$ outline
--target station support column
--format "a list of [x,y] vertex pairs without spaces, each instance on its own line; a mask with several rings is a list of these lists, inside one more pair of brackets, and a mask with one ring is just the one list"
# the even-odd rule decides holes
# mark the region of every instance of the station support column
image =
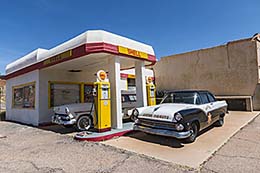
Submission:
[[120,72],[120,58],[116,56],[115,57],[111,57],[109,60],[109,74],[108,74],[111,90],[111,113],[112,127],[117,129],[121,129],[123,128],[122,111],[121,95],[120,80],[121,79]]
[[135,64],[135,68],[136,84],[136,91],[137,103],[138,107],[147,106],[147,94],[146,87],[145,70],[145,66],[144,61],[136,61]]

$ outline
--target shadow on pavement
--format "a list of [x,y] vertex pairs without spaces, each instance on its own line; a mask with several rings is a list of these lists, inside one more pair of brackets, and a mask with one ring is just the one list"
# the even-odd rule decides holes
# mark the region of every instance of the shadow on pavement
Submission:
[[47,125],[49,126],[45,126],[37,127],[40,129],[50,131],[57,133],[64,134],[76,133],[77,132],[75,128],[71,127],[66,127],[59,125]]
[[154,135],[148,134],[141,132],[132,132],[126,135],[126,136],[140,140],[147,142],[149,142],[157,144],[171,147],[176,148],[182,148],[184,146],[181,142],[181,141],[178,140],[173,138],[161,136]]
[[[174,138],[161,136],[154,135],[141,132],[134,131],[125,135],[126,136],[137,139],[142,141],[149,142],[157,144],[174,148],[180,148],[184,147],[184,144],[189,144],[183,140],[179,140]],[[198,137],[198,138],[202,135],[208,132],[210,132],[210,130],[214,128],[218,128],[213,125],[199,132]]]
[[[76,133],[78,132],[75,128],[71,127],[65,127],[61,125],[53,124],[49,125],[48,125],[37,127],[38,128],[44,130],[51,131],[56,133],[65,134]],[[124,123],[132,122],[132,120],[130,119],[124,119],[123,122]],[[94,131],[94,129],[90,129],[89,131]]]

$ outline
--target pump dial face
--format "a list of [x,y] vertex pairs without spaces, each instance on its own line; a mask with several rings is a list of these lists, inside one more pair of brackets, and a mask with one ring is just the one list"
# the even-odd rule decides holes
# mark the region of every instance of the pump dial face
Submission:
[[97,77],[99,81],[105,81],[107,79],[107,75],[105,71],[103,70],[101,70],[97,72]]

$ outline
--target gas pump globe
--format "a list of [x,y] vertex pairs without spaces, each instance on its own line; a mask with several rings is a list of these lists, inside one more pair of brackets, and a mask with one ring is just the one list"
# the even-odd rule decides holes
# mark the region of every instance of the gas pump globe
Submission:
[[155,93],[156,89],[154,84],[153,83],[152,77],[150,76],[146,78],[146,82],[147,96],[147,102],[148,106],[156,105],[156,98]]
[[101,70],[97,72],[97,82],[94,83],[94,87],[96,92],[94,96],[95,109],[94,124],[94,128],[99,132],[103,132],[112,130],[111,129],[111,110],[110,91],[110,84],[108,80],[106,72],[102,70]]

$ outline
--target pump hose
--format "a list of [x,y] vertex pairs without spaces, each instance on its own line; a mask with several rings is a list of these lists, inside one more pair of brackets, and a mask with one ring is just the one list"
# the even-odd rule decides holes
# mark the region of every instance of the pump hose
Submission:
[[[92,101],[92,105],[91,108],[90,113],[92,113],[95,105],[95,98],[93,95],[92,99],[93,97]],[[93,120],[93,125],[96,126],[98,122],[98,118],[96,110],[97,112],[96,108],[93,116],[93,117],[92,117],[94,121],[94,116],[96,115],[96,122],[95,125]]]

